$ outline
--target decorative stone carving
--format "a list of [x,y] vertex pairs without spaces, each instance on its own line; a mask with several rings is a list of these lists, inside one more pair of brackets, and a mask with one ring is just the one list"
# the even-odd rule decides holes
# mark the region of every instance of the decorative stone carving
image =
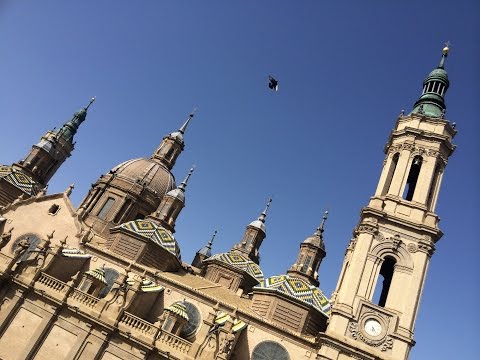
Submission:
[[13,227],[7,232],[2,234],[0,238],[0,250],[4,248],[9,242],[11,239],[12,232],[14,228]]
[[435,246],[433,242],[420,241],[418,245],[418,250],[422,252],[427,254],[430,258],[432,256],[435,250]]
[[407,250],[411,253],[416,253],[418,251],[418,247],[415,243],[411,243],[407,245]]
[[377,227],[372,225],[366,224],[360,224],[357,228],[355,232],[358,234],[363,233],[367,233],[372,235],[376,235],[377,231]]
[[398,251],[398,249],[402,243],[401,238],[400,240],[400,235],[396,234],[391,238],[392,244],[392,248],[394,251]]
[[23,239],[17,244],[17,246],[14,251],[14,255],[13,253],[15,259],[18,259],[23,256],[30,246],[30,239],[31,238],[27,237]]
[[385,241],[385,237],[381,232],[377,232],[374,238],[379,242],[381,242]]

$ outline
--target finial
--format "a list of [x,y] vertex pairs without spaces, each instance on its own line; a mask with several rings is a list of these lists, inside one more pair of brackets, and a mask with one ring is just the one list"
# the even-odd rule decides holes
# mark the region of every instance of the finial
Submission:
[[261,214],[258,219],[263,222],[265,221],[265,218],[267,214],[267,212],[271,204],[272,200],[271,196],[268,201],[265,209]]
[[87,111],[91,105],[96,99],[95,95],[94,97],[91,98],[89,103],[85,108],[84,110]]
[[207,248],[211,250],[213,243],[214,238],[216,237],[217,231],[216,229],[213,234],[211,239],[210,240],[207,245]]
[[179,188],[185,191],[185,189],[187,185],[189,179],[195,169],[195,165],[193,165],[189,171],[189,172],[185,178],[180,185]]
[[451,43],[448,40],[445,44],[445,46],[442,50],[442,56],[441,61],[438,67],[440,68],[444,68],[444,66],[445,60],[448,55],[450,48]]
[[187,119],[184,124],[180,127],[179,132],[183,134],[185,133],[186,129],[187,128],[190,121],[194,116],[196,111],[197,111],[197,108],[194,108],[192,112],[189,115]]
[[321,236],[323,234],[326,220],[327,220],[329,212],[328,213],[328,209],[327,211],[325,211],[323,216],[322,219],[321,223],[317,229],[317,232],[316,230],[315,235]]

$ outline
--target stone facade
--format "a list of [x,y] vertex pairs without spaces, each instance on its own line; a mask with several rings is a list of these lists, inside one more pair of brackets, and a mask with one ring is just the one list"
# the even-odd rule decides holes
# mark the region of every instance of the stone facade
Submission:
[[[64,193],[47,195],[44,186],[73,149],[69,145],[81,122],[85,120],[87,106],[57,132],[49,132],[22,162],[0,168],[0,359],[80,359],[84,360],[155,359],[233,359],[237,360],[294,359],[369,359],[406,360],[413,345],[414,325],[430,259],[442,234],[435,211],[443,171],[455,147],[451,141],[457,132],[446,119],[443,98],[448,85],[444,64],[448,51],[446,47],[439,67],[425,80],[423,93],[410,114],[400,116],[385,148],[386,157],[376,192],[362,212],[346,254],[336,289],[329,300],[319,289],[319,266],[326,253],[323,235],[326,215],[316,232],[300,244],[300,249],[286,273],[265,279],[259,265],[259,250],[266,233],[265,222],[268,208],[247,226],[243,238],[226,253],[211,255],[212,241],[198,252],[192,265],[181,259],[180,245],[174,237],[175,221],[185,205],[185,189],[192,169],[180,186],[176,186],[170,171],[184,148],[184,135],[193,113],[178,131],[168,134],[150,158],[126,161],[99,178],[76,210],[70,200],[71,186]],[[380,290],[379,300],[373,299],[376,289]],[[62,151],[48,151],[57,145]]]

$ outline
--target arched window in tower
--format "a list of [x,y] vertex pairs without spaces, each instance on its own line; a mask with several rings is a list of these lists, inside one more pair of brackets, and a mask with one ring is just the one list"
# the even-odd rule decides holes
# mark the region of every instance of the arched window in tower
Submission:
[[430,211],[434,211],[434,202],[435,194],[438,190],[438,188],[440,180],[440,172],[441,166],[437,161],[433,175],[433,177],[431,183],[427,200],[427,206]]
[[244,247],[247,248],[250,246],[253,240],[254,236],[254,235],[250,233],[245,236],[244,244],[245,243]]
[[108,197],[106,201],[98,213],[98,218],[105,220],[109,212],[115,201],[115,199],[111,197]]
[[417,155],[413,159],[409,174],[407,180],[403,194],[403,199],[410,201],[413,199],[414,194],[423,160],[422,157]]
[[396,262],[394,258],[386,257],[384,260],[380,269],[379,275],[375,289],[373,298],[373,302],[382,307],[384,307],[386,303],[391,284],[394,271],[394,267]]
[[310,265],[311,259],[312,261],[312,257],[311,255],[307,255],[305,259],[305,261],[302,267],[301,272],[302,272],[306,273]]
[[400,154],[399,153],[395,153],[392,158],[391,164],[386,177],[384,186],[381,194],[384,195],[388,193],[390,188],[391,184],[398,162]]

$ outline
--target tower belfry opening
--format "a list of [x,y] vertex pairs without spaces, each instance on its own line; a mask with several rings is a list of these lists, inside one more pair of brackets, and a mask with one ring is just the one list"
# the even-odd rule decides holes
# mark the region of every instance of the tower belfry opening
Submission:
[[408,201],[412,201],[414,195],[418,180],[423,160],[421,156],[415,156],[412,163],[408,177],[406,183],[403,195],[403,198]]

